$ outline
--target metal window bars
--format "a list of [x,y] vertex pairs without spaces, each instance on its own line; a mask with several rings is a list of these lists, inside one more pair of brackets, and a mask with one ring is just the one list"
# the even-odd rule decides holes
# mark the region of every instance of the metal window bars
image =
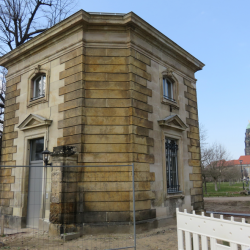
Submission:
[[165,144],[166,156],[166,165],[167,189],[167,193],[176,193],[180,192],[179,187],[180,187],[178,179],[178,163],[177,158],[178,146],[175,140],[169,139],[166,138]]

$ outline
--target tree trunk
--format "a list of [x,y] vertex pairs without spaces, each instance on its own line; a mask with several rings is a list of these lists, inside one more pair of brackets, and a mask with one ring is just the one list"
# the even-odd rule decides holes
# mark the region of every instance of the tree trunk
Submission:
[[206,178],[204,178],[205,191],[206,195],[207,193],[207,189],[206,182]]
[[221,186],[221,181],[219,179],[219,191]]
[[217,180],[214,181],[215,187],[215,191],[217,192],[218,191],[217,184]]

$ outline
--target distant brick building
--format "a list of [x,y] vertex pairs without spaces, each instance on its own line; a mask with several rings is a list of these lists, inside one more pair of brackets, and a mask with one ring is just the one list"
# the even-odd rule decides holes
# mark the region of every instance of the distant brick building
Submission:
[[[175,216],[176,206],[189,211],[203,209],[203,204],[198,117],[195,72],[202,69],[204,64],[132,12],[125,14],[113,14],[88,13],[81,10],[48,30],[0,58],[0,64],[8,69],[2,155],[2,164],[7,167],[0,170],[2,188],[0,208],[10,226],[31,226],[36,227],[45,223],[49,224],[50,229],[58,229],[60,224],[85,225],[96,223],[107,225],[123,223],[123,228],[131,223],[131,168],[113,168],[111,173],[106,173],[104,169],[90,168],[78,174],[75,169],[70,172],[63,172],[62,168],[9,168],[7,166],[24,165],[40,166],[43,162],[41,153],[46,146],[53,154],[53,165],[120,165],[135,163],[136,199],[136,220],[149,225],[162,225],[170,218]],[[38,218],[35,222],[30,215],[33,210],[30,192],[33,186],[41,193],[36,197]],[[46,183],[32,182],[29,178],[33,176],[44,177]],[[66,148],[73,149],[74,155],[61,152]]]

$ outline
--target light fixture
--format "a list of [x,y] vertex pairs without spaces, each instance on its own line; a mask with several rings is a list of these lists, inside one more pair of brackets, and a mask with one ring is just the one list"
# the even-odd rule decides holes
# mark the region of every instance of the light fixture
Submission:
[[43,159],[45,166],[49,166],[47,165],[51,166],[52,164],[53,163],[49,163],[49,156],[51,153],[46,147],[46,151],[45,149],[42,153],[44,157],[44,161]]
[[243,160],[239,160],[239,161],[241,165],[241,169],[242,177],[243,187],[243,191],[244,189],[244,184],[243,175],[242,164]]

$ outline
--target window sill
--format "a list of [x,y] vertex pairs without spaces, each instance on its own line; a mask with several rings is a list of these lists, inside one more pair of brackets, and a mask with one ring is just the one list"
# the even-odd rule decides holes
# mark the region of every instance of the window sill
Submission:
[[162,98],[162,99],[161,103],[165,105],[168,105],[175,109],[179,109],[179,106],[176,101],[172,101],[165,98]]
[[30,102],[27,107],[29,107],[27,108],[31,107],[35,105],[39,105],[38,104],[47,102],[47,98],[46,100],[45,96],[32,100],[30,100]]
[[180,192],[179,193],[171,194],[167,194],[166,199],[166,200],[169,199],[184,199],[185,195]]

